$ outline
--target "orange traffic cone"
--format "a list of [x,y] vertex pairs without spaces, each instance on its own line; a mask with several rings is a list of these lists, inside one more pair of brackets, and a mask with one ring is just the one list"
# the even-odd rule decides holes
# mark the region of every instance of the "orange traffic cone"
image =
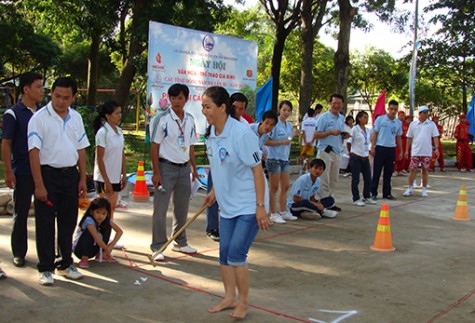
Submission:
[[466,189],[465,185],[461,185],[460,190],[459,196],[454,214],[454,215],[452,219],[454,220],[465,221],[469,221],[470,219],[468,213],[468,207],[467,202]]
[[132,194],[132,200],[135,201],[141,202],[142,201],[148,201],[150,196],[150,194],[146,186],[144,171],[143,161],[139,161],[138,166],[138,170],[137,170],[135,186],[134,190]]
[[376,233],[374,243],[370,248],[376,251],[394,251],[395,249],[392,244],[392,240],[391,235],[389,213],[388,208],[388,204],[382,204],[381,213],[380,211],[380,216]]

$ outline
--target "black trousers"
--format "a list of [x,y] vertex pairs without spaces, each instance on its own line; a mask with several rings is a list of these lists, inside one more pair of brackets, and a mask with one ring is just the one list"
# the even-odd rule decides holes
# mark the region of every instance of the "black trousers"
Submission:
[[373,174],[371,186],[371,195],[376,196],[378,195],[377,191],[382,170],[384,167],[383,182],[383,198],[391,195],[391,178],[394,170],[394,166],[396,149],[395,147],[391,147],[375,146],[375,155],[373,161]]
[[24,258],[26,255],[28,247],[28,240],[27,219],[32,197],[34,193],[35,186],[33,178],[31,175],[16,175],[16,184],[13,196],[14,203],[13,226],[11,236],[11,246],[13,257],[19,257]]
[[[89,258],[93,258],[97,255],[99,251],[99,247],[87,228],[82,232],[80,237],[74,250],[74,254],[80,259],[84,256]],[[107,245],[111,234],[111,230],[108,230],[102,238],[103,242]]]
[[57,222],[58,234],[57,238],[61,259],[57,266],[60,269],[66,269],[73,263],[72,256],[72,237],[76,226],[78,214],[78,185],[79,175],[77,169],[71,167],[67,170],[55,169],[45,166],[41,166],[43,181],[48,195],[48,199],[54,206],[49,206],[45,203],[41,201],[35,200],[36,239],[39,262],[37,266],[39,272],[54,271],[55,267],[55,222]]

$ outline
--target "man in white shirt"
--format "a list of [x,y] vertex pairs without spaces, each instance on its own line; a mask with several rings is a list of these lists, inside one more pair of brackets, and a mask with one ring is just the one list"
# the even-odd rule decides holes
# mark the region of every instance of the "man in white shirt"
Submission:
[[[57,274],[73,279],[83,278],[73,265],[72,252],[72,239],[78,216],[78,196],[83,197],[87,191],[86,182],[86,149],[89,145],[81,115],[70,107],[77,95],[77,85],[70,77],[61,77],[54,81],[51,92],[51,102],[32,116],[28,126],[28,144],[31,169],[35,185],[35,212],[37,252],[39,260],[38,267],[40,274],[39,284],[50,285],[55,284],[52,274],[55,269]],[[55,219],[57,223],[58,233],[57,239],[60,252],[61,260],[55,263]]]
[[[193,145],[197,142],[195,123],[192,115],[185,112],[184,108],[189,96],[189,90],[187,86],[182,84],[173,84],[168,90],[171,107],[168,111],[152,119],[150,126],[151,132],[151,155],[153,170],[152,182],[156,189],[154,195],[153,228],[153,234],[151,247],[152,251],[158,250],[167,242],[166,217],[171,194],[173,193],[174,212],[173,227],[173,235],[186,224],[191,193],[190,170],[195,180],[197,176]],[[183,231],[175,240],[172,250],[178,252],[191,254],[198,251],[187,244],[186,231]],[[156,256],[154,260],[163,261],[165,256],[161,253]]]
[[[433,150],[435,150],[436,158],[438,158],[439,152],[437,147],[439,146],[439,132],[435,123],[428,118],[428,109],[425,105],[418,108],[419,118],[412,122],[409,127],[407,134],[407,144],[405,154],[405,158],[408,158],[409,154],[409,149],[411,149],[410,170],[410,174],[408,179],[409,185],[403,195],[405,196],[409,196],[413,194],[413,188],[412,184],[416,177],[419,164],[422,166],[422,184],[421,197],[428,197],[427,188],[430,164]],[[434,142],[434,148],[432,145],[432,138]]]

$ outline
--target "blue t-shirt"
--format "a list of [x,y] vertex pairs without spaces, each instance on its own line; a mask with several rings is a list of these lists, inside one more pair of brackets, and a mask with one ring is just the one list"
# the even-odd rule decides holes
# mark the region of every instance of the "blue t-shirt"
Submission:
[[[241,215],[256,213],[256,195],[252,168],[261,163],[261,154],[256,136],[250,128],[231,117],[228,117],[222,133],[217,137],[215,133],[215,127],[211,126],[210,136],[206,140],[207,154],[210,162],[211,172],[213,175],[213,185],[217,202],[220,208],[220,215],[224,218],[232,218]],[[268,194],[265,192],[265,204],[268,204]]]
[[[293,127],[291,122],[287,121],[284,123],[279,118],[277,123],[273,129],[269,134],[269,138],[274,141],[282,141],[287,140],[292,137]],[[268,159],[275,159],[279,160],[288,161],[290,154],[290,144],[286,145],[268,146],[269,150]]]
[[397,118],[391,119],[386,115],[377,118],[373,128],[373,132],[374,131],[378,132],[376,140],[376,146],[380,146],[392,148],[392,147],[396,147],[396,137],[401,136],[402,132],[402,125],[401,121]]
[[269,138],[269,134],[264,134],[260,136],[259,137],[258,128],[260,123],[253,123],[249,125],[249,126],[254,133],[255,133],[259,140],[259,147],[261,150],[262,151],[266,141],[267,141],[267,138]]
[[320,178],[316,178],[316,180],[312,183],[311,175],[310,173],[299,176],[293,184],[287,199],[287,206],[290,210],[291,205],[294,203],[293,198],[296,195],[303,199],[308,200],[317,193],[320,185]]
[[3,139],[10,139],[12,142],[12,168],[15,175],[31,175],[28,147],[28,139],[27,135],[28,131],[28,123],[33,115],[33,111],[28,108],[20,101],[5,112],[3,118]]
[[[323,132],[335,129],[342,131],[344,131],[345,122],[345,118],[339,113],[336,117],[331,111],[327,111],[318,118],[316,127],[318,132]],[[332,147],[334,152],[339,155],[341,154],[342,150],[342,137],[339,135],[330,135],[324,138],[320,138],[317,145],[318,153],[320,153],[325,150],[328,145]]]

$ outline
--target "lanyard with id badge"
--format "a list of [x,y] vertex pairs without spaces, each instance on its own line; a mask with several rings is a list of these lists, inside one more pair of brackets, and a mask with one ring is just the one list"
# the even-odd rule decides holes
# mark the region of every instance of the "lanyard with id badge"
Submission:
[[180,124],[178,120],[175,120],[178,126],[180,131],[180,135],[178,137],[178,144],[180,148],[181,148],[186,152],[185,140],[184,135],[184,129],[186,129],[186,117],[183,124],[183,128]]
[[364,151],[365,153],[369,153],[369,149],[368,136],[366,126],[364,131],[361,130],[361,132],[364,138]]

